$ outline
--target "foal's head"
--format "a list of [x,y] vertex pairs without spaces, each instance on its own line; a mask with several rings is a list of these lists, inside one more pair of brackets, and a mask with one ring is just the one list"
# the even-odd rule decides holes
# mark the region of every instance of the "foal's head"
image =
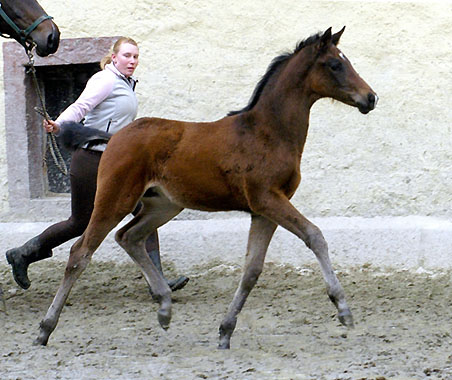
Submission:
[[376,94],[354,69],[349,61],[346,57],[337,47],[340,38],[345,28],[333,35],[330,28],[322,34],[317,36],[316,41],[310,45],[308,50],[313,56],[312,64],[306,75],[306,82],[313,93],[313,97],[317,99],[325,97],[329,97],[358,108],[361,113],[365,114],[374,109],[376,106],[378,98]]

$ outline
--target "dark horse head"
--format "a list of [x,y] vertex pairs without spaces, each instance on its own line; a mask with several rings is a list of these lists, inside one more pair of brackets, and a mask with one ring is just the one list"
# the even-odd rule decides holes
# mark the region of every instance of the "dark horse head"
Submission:
[[46,13],[36,0],[0,0],[0,32],[4,35],[10,36],[23,45],[26,49],[30,47],[33,42],[36,46],[36,51],[39,56],[46,56],[55,52],[59,46],[60,34],[59,30],[57,26]]

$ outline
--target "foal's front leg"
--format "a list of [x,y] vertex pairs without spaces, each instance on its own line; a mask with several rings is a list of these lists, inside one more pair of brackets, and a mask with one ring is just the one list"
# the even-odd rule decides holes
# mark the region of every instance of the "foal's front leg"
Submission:
[[224,349],[229,349],[231,337],[237,322],[237,317],[241,310],[249,294],[255,285],[262,271],[267,249],[277,225],[262,216],[253,215],[249,234],[248,243],[245,266],[239,286],[229,307],[227,313],[220,326],[219,332],[220,332],[219,348]]
[[325,282],[327,286],[327,294],[338,310],[338,317],[341,323],[349,328],[354,326],[352,315],[345,299],[345,293],[333,269],[328,252],[328,247],[326,242],[320,229],[303,216],[290,202],[288,199],[281,195],[275,194],[267,194],[265,201],[265,208],[260,208],[261,214],[285,228],[303,240],[307,247],[313,251],[320,265]]

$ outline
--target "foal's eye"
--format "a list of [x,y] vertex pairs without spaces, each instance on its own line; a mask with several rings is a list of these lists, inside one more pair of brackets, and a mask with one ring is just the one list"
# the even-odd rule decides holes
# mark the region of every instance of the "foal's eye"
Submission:
[[328,62],[328,66],[329,66],[331,70],[336,72],[342,70],[342,63],[338,60],[332,60]]

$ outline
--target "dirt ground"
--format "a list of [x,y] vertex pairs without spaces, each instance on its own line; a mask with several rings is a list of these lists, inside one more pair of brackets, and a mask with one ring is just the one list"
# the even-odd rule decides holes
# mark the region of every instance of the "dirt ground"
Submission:
[[[356,326],[354,330],[347,330],[338,323],[333,306],[326,295],[322,278],[317,266],[297,268],[267,264],[257,286],[251,294],[240,316],[229,350],[217,350],[218,328],[239,280],[240,268],[215,263],[190,271],[191,280],[185,289],[174,294],[173,319],[169,330],[165,332],[159,327],[156,316],[157,305],[150,297],[141,274],[133,264],[92,263],[76,284],[47,347],[32,346],[39,324],[52,300],[64,270],[64,263],[49,260],[31,267],[32,288],[26,291],[17,289],[6,266],[0,266],[0,281],[6,294],[7,314],[0,312],[1,343],[0,356],[0,379],[294,379],[452,379],[452,313],[451,272],[431,273],[417,273],[366,267],[338,270],[339,277],[346,291]],[[170,268],[169,276],[176,275]]]

